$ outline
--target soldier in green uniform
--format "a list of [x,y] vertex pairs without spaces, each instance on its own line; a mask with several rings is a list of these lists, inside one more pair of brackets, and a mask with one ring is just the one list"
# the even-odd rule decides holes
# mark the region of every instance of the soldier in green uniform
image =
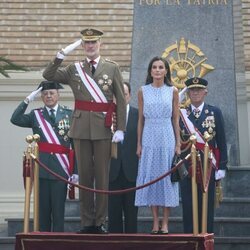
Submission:
[[[71,153],[71,141],[68,136],[68,132],[70,127],[70,121],[72,114],[72,110],[64,106],[58,104],[59,93],[58,89],[64,88],[59,83],[48,81],[42,81],[37,89],[27,96],[25,100],[21,102],[14,112],[11,118],[11,122],[15,125],[22,127],[32,128],[33,134],[37,134],[40,135],[39,148],[39,153],[40,161],[56,173],[67,179],[70,178],[76,182],[78,177],[76,174],[76,170],[65,154],[55,154],[54,147],[55,144],[65,150]],[[40,168],[39,173],[39,217],[40,231],[49,231],[60,232],[64,231],[64,218],[65,202],[67,195],[67,184],[57,179],[42,168]],[[30,102],[32,102],[40,92],[45,106],[40,108],[31,110],[30,113],[24,114]]]
[[[108,190],[109,176],[109,165],[111,153],[111,137],[113,142],[118,142],[123,140],[126,120],[126,107],[122,77],[118,66],[115,62],[102,58],[100,54],[101,38],[104,32],[91,28],[81,31],[82,38],[58,52],[56,58],[48,65],[43,74],[43,77],[48,80],[57,81],[70,86],[73,92],[75,99],[75,108],[71,127],[68,135],[73,138],[79,174],[79,183],[90,188],[94,187],[99,190]],[[79,196],[80,200],[81,229],[78,233],[108,233],[104,225],[107,214],[108,199],[107,195],[94,193],[80,190]],[[70,64],[63,68],[60,67],[64,57],[81,44],[87,57],[81,61]],[[116,112],[117,120],[117,129],[112,137],[111,125],[113,112]],[[112,101],[115,99],[116,104]]]

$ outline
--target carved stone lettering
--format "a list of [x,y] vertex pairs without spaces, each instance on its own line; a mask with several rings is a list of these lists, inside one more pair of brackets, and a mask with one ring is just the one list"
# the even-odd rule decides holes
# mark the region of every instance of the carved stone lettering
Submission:
[[160,0],[140,0],[140,5],[160,5],[160,3],[161,5]]

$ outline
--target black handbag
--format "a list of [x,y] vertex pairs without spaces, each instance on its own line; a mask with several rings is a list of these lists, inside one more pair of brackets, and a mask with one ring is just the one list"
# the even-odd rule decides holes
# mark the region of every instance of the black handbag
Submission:
[[[187,177],[188,173],[188,172],[184,164],[180,164],[182,165],[178,167],[175,171],[171,173],[171,182],[178,182],[182,180],[186,177]],[[171,168],[174,168],[178,163],[178,162],[182,160],[180,156],[176,154],[175,154],[173,158],[172,164]]]

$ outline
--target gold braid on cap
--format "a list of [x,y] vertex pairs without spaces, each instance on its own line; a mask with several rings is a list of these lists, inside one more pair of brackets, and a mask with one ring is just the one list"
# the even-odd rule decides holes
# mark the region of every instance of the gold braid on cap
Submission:
[[194,78],[192,82],[195,84],[198,84],[199,83],[199,79],[198,78]]
[[91,30],[87,30],[86,33],[86,35],[90,36],[94,34],[95,33]]

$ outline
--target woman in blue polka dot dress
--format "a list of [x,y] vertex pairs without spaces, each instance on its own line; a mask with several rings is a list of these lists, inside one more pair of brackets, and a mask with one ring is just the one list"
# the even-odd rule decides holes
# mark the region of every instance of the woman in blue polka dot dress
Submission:
[[[148,68],[148,73],[146,81],[146,85],[141,87],[138,93],[138,108],[139,112],[138,129],[138,137],[137,154],[140,158],[137,181],[137,186],[150,182],[170,170],[174,153],[180,154],[179,119],[179,110],[178,89],[171,84],[171,78],[169,64],[164,58],[158,57],[154,57],[150,62]],[[168,234],[168,221],[170,209],[179,205],[179,196],[178,183],[172,183],[169,175],[156,183],[147,187],[136,191],[135,206],[147,206],[151,207],[153,218],[153,223],[152,234]],[[163,216],[161,224],[159,220],[159,208],[163,209]]]

